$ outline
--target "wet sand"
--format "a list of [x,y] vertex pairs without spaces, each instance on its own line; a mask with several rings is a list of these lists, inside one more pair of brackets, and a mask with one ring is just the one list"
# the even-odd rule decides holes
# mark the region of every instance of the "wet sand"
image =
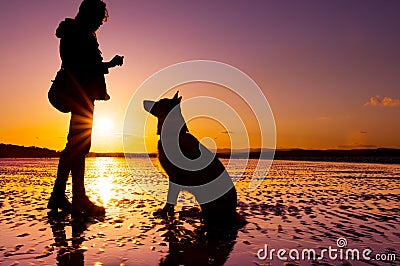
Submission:
[[[238,211],[249,223],[235,232],[220,237],[210,236],[203,233],[198,208],[177,206],[174,220],[167,222],[151,215],[156,209],[162,207],[164,203],[145,193],[138,184],[148,183],[160,197],[165,196],[165,191],[157,191],[166,184],[156,178],[157,170],[149,166],[140,158],[133,159],[136,166],[132,173],[128,168],[123,158],[88,158],[87,163],[86,182],[88,194],[92,200],[107,207],[105,218],[74,219],[69,216],[48,217],[46,206],[53,182],[57,166],[57,159],[0,159],[0,265],[99,265],[400,265],[400,165],[392,165],[315,162],[275,161],[267,177],[255,191],[250,192],[247,187],[256,162],[251,160],[245,172],[245,177],[236,183],[238,194]],[[348,249],[372,249],[374,254],[395,254],[396,261],[364,261],[329,259],[313,260],[281,261],[277,257],[262,259],[257,258],[257,252],[267,244],[269,249],[315,249],[319,254],[321,249],[331,246],[337,248],[337,238],[346,238]],[[190,196],[183,194],[180,199],[184,203],[194,201]],[[233,165],[244,166],[245,160],[233,160]],[[234,178],[236,173],[233,168],[229,171]],[[70,197],[70,182],[67,193]]]

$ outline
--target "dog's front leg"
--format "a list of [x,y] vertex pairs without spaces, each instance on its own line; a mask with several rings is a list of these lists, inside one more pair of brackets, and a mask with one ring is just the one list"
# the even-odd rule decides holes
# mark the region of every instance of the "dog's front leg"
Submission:
[[164,218],[173,217],[174,215],[174,206],[176,205],[178,196],[180,191],[180,189],[178,185],[172,182],[169,182],[169,185],[167,197],[167,201],[165,205],[162,209],[158,209],[154,214],[156,216],[160,216]]
[[167,197],[167,202],[163,208],[164,210],[167,214],[170,217],[174,216],[174,206],[176,205],[178,197],[180,190],[180,188],[176,183],[169,181],[169,185]]

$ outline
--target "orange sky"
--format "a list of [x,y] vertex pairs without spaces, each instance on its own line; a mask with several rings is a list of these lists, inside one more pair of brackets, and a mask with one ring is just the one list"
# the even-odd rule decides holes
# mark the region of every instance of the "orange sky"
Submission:
[[[95,121],[92,151],[121,151],[123,119],[129,100],[140,84],[155,72],[170,65],[193,59],[205,59],[225,62],[245,72],[260,86],[269,102],[275,118],[278,148],[306,148],[311,149],[385,147],[400,148],[400,74],[400,37],[398,33],[400,1],[336,1],[330,2],[306,1],[255,1],[251,3],[244,1],[201,1],[197,2],[177,1],[110,1],[108,3],[110,18],[98,32],[100,47],[107,61],[116,53],[126,56],[123,68],[112,69],[107,77],[108,90],[111,97],[110,102],[96,102]],[[46,147],[60,151],[65,145],[69,116],[58,112],[50,106],[47,100],[47,93],[50,83],[59,67],[58,40],[54,34],[58,23],[66,17],[73,17],[79,5],[79,0],[43,0],[35,1],[21,0],[0,2],[1,63],[0,96],[0,143]],[[220,87],[208,84],[178,88],[184,99],[201,95],[212,95],[231,103],[243,113],[250,132],[256,133],[250,142],[254,148],[258,146],[257,129],[253,128],[251,114],[240,101]],[[220,149],[229,147],[230,143],[222,127],[216,123],[200,119],[189,123],[192,133],[200,139],[210,137]],[[157,139],[155,126],[153,134],[149,128],[149,146],[154,148]]]

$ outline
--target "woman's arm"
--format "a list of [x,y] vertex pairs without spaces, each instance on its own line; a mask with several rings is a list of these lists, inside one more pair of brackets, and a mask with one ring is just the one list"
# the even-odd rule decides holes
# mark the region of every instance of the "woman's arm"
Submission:
[[123,56],[115,55],[113,59],[112,60],[108,62],[104,62],[105,67],[108,68],[112,68],[116,66],[122,66],[124,57]]

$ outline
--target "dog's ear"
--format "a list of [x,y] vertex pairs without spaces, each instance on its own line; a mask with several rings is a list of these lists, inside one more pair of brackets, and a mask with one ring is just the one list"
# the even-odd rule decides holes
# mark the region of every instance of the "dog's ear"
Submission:
[[178,105],[181,101],[182,97],[183,96],[179,96],[178,98],[179,91],[177,91],[174,96],[173,99]]
[[173,99],[174,100],[178,100],[178,97],[179,91],[177,91],[174,96]]
[[154,107],[156,103],[154,101],[144,100],[143,103],[144,109],[148,112],[154,115],[152,112],[153,108]]

